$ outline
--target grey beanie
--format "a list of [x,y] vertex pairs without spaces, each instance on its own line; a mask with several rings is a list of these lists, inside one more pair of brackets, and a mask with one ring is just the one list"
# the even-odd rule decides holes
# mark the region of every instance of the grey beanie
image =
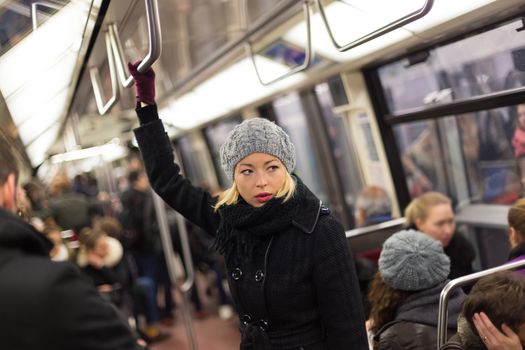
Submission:
[[253,153],[264,153],[272,155],[280,159],[283,163],[290,174],[295,169],[295,148],[289,137],[282,128],[267,119],[261,118],[254,118],[245,121],[237,125],[228,135],[220,150],[221,165],[228,178],[233,179],[234,169],[238,162],[247,156]]
[[444,252],[443,248],[440,242],[418,231],[412,230],[403,230],[393,235],[384,242],[379,261],[379,271],[384,282],[392,287],[396,289],[407,291],[414,291],[426,289],[437,285],[447,279],[450,269],[450,259]]

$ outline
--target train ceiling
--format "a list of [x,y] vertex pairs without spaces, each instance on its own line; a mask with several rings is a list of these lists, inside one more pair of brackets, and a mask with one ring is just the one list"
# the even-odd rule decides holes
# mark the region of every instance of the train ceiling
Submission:
[[[236,45],[224,51],[252,28],[258,27],[250,38],[261,80],[269,81],[297,65],[305,57],[308,46],[304,1],[280,0],[158,0],[158,6],[162,38],[162,54],[154,66],[157,76],[157,93],[159,106],[167,121],[177,131],[184,131],[300,84],[313,75],[321,75],[332,70],[333,66],[356,67],[388,55],[397,54],[408,44],[423,44],[438,37],[442,32],[434,27],[467,12],[478,11],[483,19],[490,11],[506,9],[521,2],[517,0],[473,0],[469,1],[435,0],[431,11],[423,18],[346,52],[339,52],[332,43],[314,0],[309,1],[311,42],[315,54],[309,69],[267,86],[260,84],[251,60],[246,57],[245,45]],[[100,74],[104,100],[110,100],[111,83],[105,37],[110,25],[116,25],[126,61],[133,61],[145,56],[148,50],[148,27],[145,0],[80,0],[36,2],[28,0],[0,0],[0,91],[34,167],[51,154],[72,148],[98,145],[109,141],[111,136],[128,135],[135,121],[133,91],[119,85],[117,102],[106,115],[101,116],[98,111],[89,74],[90,68],[96,67]],[[351,41],[405,14],[421,7],[429,1],[415,0],[409,2],[341,0],[319,0],[326,12],[326,16],[339,43]],[[284,9],[278,15],[268,18],[278,8]],[[57,138],[59,134],[74,136]],[[225,53],[214,59],[221,50]],[[456,19],[456,27],[462,24]]]

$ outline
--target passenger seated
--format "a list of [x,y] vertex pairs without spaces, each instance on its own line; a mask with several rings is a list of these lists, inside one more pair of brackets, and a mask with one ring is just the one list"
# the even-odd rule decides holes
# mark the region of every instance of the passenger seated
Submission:
[[391,202],[389,197],[385,190],[377,186],[367,186],[358,195],[355,206],[356,206],[356,226],[361,227],[367,226],[391,220],[392,219],[391,212],[392,211]]
[[[437,329],[439,298],[441,291],[446,283],[450,268],[450,261],[439,242],[419,232],[412,230],[404,230],[393,235],[385,241],[379,260],[379,271],[374,278],[369,294],[369,299],[372,306],[369,323],[370,331],[374,334],[373,345],[374,350],[395,349],[402,349],[435,350],[437,341]],[[464,297],[463,291],[459,288],[450,295],[448,320],[449,332],[454,332],[456,328],[456,321],[459,314]]]
[[[509,210],[508,214],[509,234],[509,241],[511,246],[511,250],[509,254],[509,262],[513,262],[520,261],[525,259],[525,198],[522,198],[515,203]],[[525,269],[522,269],[517,272],[525,277]]]
[[69,249],[62,239],[61,232],[61,228],[55,225],[46,225],[44,228],[43,233],[54,245],[50,252],[51,260],[56,261],[69,261],[72,255]]
[[504,271],[482,278],[474,285],[469,294],[465,299],[458,325],[457,334],[450,339],[451,340],[440,349],[491,350],[522,350],[525,343],[525,279],[512,272]]
[[87,229],[83,229],[79,237],[80,245],[80,250],[77,259],[78,264],[86,275],[90,277],[99,292],[104,297],[120,308],[122,299],[123,289],[127,282],[119,278],[119,275],[114,267],[120,262],[123,252],[121,245],[113,239],[108,237],[104,232]]
[[[355,219],[357,227],[363,227],[372,225],[387,221],[392,219],[391,212],[391,201],[386,191],[378,186],[366,186],[359,194],[356,200]],[[367,296],[370,284],[377,270],[377,262],[381,249],[379,246],[377,248],[358,253],[354,258],[356,271],[359,283],[365,315],[369,316],[370,310],[370,306]]]
[[[150,343],[160,341],[169,337],[169,333],[161,332],[158,324],[159,318],[156,303],[156,290],[153,280],[147,277],[138,277],[135,263],[132,255],[125,251],[117,239],[122,236],[122,228],[118,220],[110,217],[104,217],[95,221],[94,236],[87,239],[83,236],[81,241],[93,246],[92,241],[97,241],[92,252],[87,246],[83,249],[84,253],[79,255],[79,265],[87,264],[84,268],[85,272],[92,277],[97,286],[97,278],[100,284],[100,277],[107,277],[106,282],[115,288],[109,288],[105,286],[101,288],[97,287],[107,298],[121,308],[125,315],[135,317],[138,329],[142,336]],[[139,325],[138,314],[144,314],[146,325]],[[104,266],[100,269],[92,264],[99,265],[97,255],[102,257]],[[104,253],[104,244],[109,248]]]
[[444,252],[450,259],[450,270],[449,279],[454,279],[469,274],[473,272],[472,263],[475,257],[475,251],[471,243],[462,235],[455,232],[454,214],[450,199],[446,196],[437,192],[427,192],[411,201],[405,211],[406,223],[408,228],[417,230],[424,233],[434,239],[440,241],[444,248]]

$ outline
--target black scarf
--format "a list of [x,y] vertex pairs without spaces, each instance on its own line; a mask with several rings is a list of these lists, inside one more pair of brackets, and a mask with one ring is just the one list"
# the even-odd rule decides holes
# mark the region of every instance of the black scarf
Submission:
[[271,236],[283,232],[291,223],[293,218],[300,206],[301,201],[305,198],[306,192],[306,187],[299,179],[294,177],[296,184],[296,189],[293,196],[287,201],[283,203],[283,198],[273,198],[261,207],[254,207],[250,205],[241,198],[237,204],[220,207],[219,211],[222,217],[215,241],[214,246],[225,258],[227,263],[232,264],[238,264],[243,260],[253,258],[253,254],[256,247],[267,240]]

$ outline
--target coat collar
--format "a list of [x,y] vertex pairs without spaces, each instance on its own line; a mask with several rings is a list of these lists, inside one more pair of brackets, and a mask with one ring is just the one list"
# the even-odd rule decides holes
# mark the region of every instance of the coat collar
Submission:
[[329,214],[329,209],[323,205],[321,201],[305,186],[306,194],[304,199],[300,206],[301,209],[297,211],[292,220],[293,225],[298,228],[302,231],[307,234],[311,234],[314,230],[316,226],[319,216]]
[[0,248],[13,249],[36,255],[49,256],[49,252],[52,247],[52,243],[30,225],[4,209],[0,208]]

